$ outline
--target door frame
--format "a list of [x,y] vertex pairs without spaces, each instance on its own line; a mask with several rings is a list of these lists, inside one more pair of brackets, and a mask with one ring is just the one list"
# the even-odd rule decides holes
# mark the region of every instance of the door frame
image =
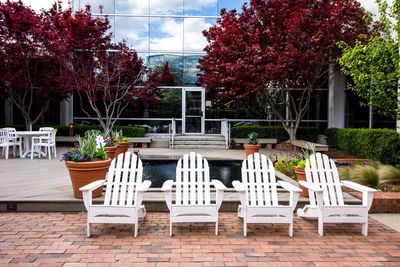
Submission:
[[[205,132],[205,89],[201,87],[182,87],[182,134],[204,134]],[[186,132],[186,92],[201,92],[201,110],[202,114],[201,119],[201,131],[199,132]]]

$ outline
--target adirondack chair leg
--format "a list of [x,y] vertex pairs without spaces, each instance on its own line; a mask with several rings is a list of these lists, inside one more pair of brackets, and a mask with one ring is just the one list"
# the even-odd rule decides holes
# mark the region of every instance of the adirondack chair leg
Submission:
[[290,223],[289,226],[289,236],[292,237],[293,237],[293,223]]
[[362,224],[362,234],[365,236],[369,235],[368,234],[368,216],[366,219],[366,222]]
[[134,237],[137,237],[138,233],[138,228],[139,224],[138,226],[138,220],[136,220],[134,227]]
[[170,218],[170,233],[169,234],[171,238],[172,236],[172,221]]
[[218,235],[218,219],[215,224],[215,235]]
[[321,236],[323,236],[324,227],[323,220],[323,216],[320,215],[318,218],[318,234]]
[[87,226],[87,237],[91,237],[91,223],[90,225],[89,221],[88,219]]
[[245,217],[243,217],[243,225],[244,223],[243,227],[243,231],[244,237],[247,237],[247,222]]

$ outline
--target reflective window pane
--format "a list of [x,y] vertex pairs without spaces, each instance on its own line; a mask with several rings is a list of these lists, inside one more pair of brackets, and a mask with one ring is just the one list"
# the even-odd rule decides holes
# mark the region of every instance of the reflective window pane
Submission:
[[183,51],[183,19],[167,18],[150,18],[150,50],[155,51]]
[[218,9],[218,0],[184,0],[184,14],[188,16],[192,15],[201,16],[217,16],[219,12]]
[[102,12],[106,14],[113,14],[115,9],[114,6],[114,1],[95,0],[80,0],[81,8],[83,8],[87,5],[90,5],[93,13],[100,13],[101,8],[99,7],[102,7]]
[[179,15],[183,14],[183,0],[150,0],[150,14],[159,14],[168,15],[166,14],[175,15]]
[[149,14],[149,0],[139,0],[134,1],[130,0],[116,0],[115,5],[115,12],[118,14],[124,14],[141,15],[145,15]]
[[169,63],[169,67],[171,72],[174,76],[176,84],[181,85],[183,84],[183,55],[162,53],[156,54],[155,55],[154,53],[149,55],[148,60],[148,64],[149,68],[154,69],[159,68],[165,64],[167,62]]
[[187,51],[203,51],[203,50],[207,44],[206,38],[203,36],[202,31],[210,28],[215,23],[215,19],[193,18],[184,18],[184,50]]
[[202,55],[185,55],[184,58],[184,63],[183,80],[183,85],[196,85],[198,76],[200,72],[197,68],[198,64],[199,65],[198,61],[199,59]]
[[115,41],[118,42],[125,40],[128,45],[132,47],[138,51],[147,51],[149,46],[149,18],[141,17],[118,17],[118,15],[115,19],[115,28],[114,26]]

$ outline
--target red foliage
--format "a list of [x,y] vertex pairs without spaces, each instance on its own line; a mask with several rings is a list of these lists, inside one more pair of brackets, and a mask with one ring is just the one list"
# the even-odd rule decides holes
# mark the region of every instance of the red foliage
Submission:
[[221,17],[216,25],[203,33],[210,44],[204,49],[207,53],[200,61],[199,69],[205,73],[199,78],[202,85],[218,98],[225,101],[240,97],[242,101],[254,101],[254,97],[259,94],[265,95],[268,102],[276,117],[283,119],[278,107],[274,107],[277,91],[270,88],[279,88],[287,93],[292,94],[289,88],[296,88],[297,93],[293,97],[294,101],[288,101],[288,105],[295,124],[300,121],[307,108],[310,93],[327,73],[330,65],[335,63],[339,53],[337,42],[344,41],[351,44],[355,41],[359,34],[367,32],[367,26],[363,20],[364,12],[357,0],[339,0],[335,1],[325,0],[252,0],[249,6],[244,5],[240,13],[235,10],[230,11],[222,10]]
[[37,14],[31,9],[23,4],[21,1],[17,2],[6,1],[0,4],[0,83],[5,87],[5,95],[11,97],[14,103],[21,111],[25,119],[27,125],[35,123],[48,108],[50,99],[60,100],[66,97],[70,91],[69,87],[65,86],[60,70],[57,54],[58,51],[57,34],[53,29],[48,27],[43,14]]

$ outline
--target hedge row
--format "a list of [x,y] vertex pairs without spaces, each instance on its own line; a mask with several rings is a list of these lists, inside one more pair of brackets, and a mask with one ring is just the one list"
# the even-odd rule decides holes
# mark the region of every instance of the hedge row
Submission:
[[395,130],[385,129],[355,129],[347,128],[343,129],[331,128],[325,131],[328,141],[330,147],[339,149],[343,152],[351,154],[362,158],[366,158],[376,160],[386,164],[391,164],[395,165],[400,164],[400,135]]
[[[289,139],[289,135],[288,134],[283,127],[279,126],[259,126],[253,125],[255,126],[235,126],[231,128],[231,138],[247,138],[248,134],[252,132],[257,132],[260,139],[261,138],[276,138],[280,141],[285,141]],[[315,142],[318,136],[318,129],[314,127],[299,127],[296,138],[300,140],[305,140]]]
[[[114,130],[122,130],[125,137],[144,137],[145,135],[145,128],[141,127],[131,126],[116,126],[115,125]],[[57,129],[57,136],[69,136],[69,126],[51,125],[35,125],[34,127],[33,125],[33,130],[37,130],[41,127],[52,127],[56,129]],[[89,130],[101,130],[101,126],[91,125],[76,125],[75,128],[74,135],[78,135],[83,136],[86,131]],[[12,127],[16,128],[18,130],[25,130],[25,126],[23,125],[14,125],[10,127]],[[1,128],[4,127],[8,127],[6,126],[1,126]]]

